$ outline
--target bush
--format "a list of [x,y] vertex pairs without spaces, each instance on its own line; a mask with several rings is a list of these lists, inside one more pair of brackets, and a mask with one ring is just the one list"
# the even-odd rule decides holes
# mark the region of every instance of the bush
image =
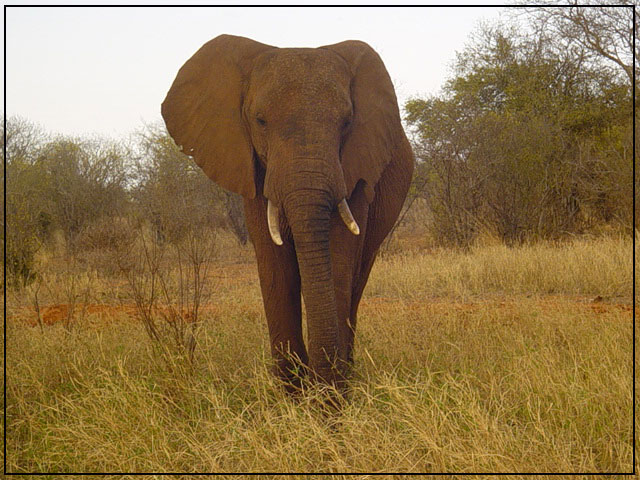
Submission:
[[6,258],[7,280],[8,285],[16,289],[20,289],[26,287],[36,278],[37,272],[37,268],[35,256],[40,247],[40,243],[33,236],[29,237],[21,235],[18,229],[14,230],[8,230],[6,249]]
[[406,103],[407,120],[413,131],[417,161],[416,174],[422,181],[420,194],[427,200],[433,213],[432,234],[441,244],[469,246],[481,231],[495,232],[507,245],[542,238],[556,238],[593,231],[604,225],[627,232],[631,231],[633,182],[632,178],[631,89],[624,77],[617,76],[597,62],[586,63],[580,52],[559,50],[545,36],[521,34],[517,29],[484,27],[475,42],[457,57],[453,76],[447,82],[441,94],[427,99],[413,99]]
[[103,250],[112,250],[128,246],[135,240],[135,233],[130,221],[126,218],[122,217],[102,217],[84,228],[78,236],[77,241],[77,245],[80,250],[90,251]]

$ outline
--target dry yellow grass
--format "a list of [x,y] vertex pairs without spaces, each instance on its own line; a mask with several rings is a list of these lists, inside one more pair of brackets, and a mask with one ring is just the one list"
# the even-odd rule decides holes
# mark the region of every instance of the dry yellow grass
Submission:
[[631,302],[632,258],[632,241],[621,237],[604,237],[588,240],[578,240],[557,244],[541,243],[514,248],[510,248],[500,244],[476,247],[467,253],[444,249],[435,252],[398,254],[385,258],[377,265],[367,288],[368,295],[383,295],[390,292],[399,297],[410,299],[421,299],[437,296],[464,298],[482,295],[511,295],[515,294],[534,295],[562,294],[567,295],[599,295],[605,297],[624,297],[625,302]]
[[[632,373],[631,240],[617,238],[574,242],[557,246],[543,244],[513,249],[491,246],[464,253],[445,251],[384,256],[376,265],[361,307],[351,397],[340,414],[327,416],[318,409],[315,392],[295,402],[284,395],[268,372],[269,350],[255,268],[251,263],[221,265],[210,274],[215,290],[201,330],[192,372],[176,357],[172,372],[152,347],[141,325],[117,308],[110,323],[86,309],[84,319],[66,329],[61,322],[41,329],[25,326],[28,298],[9,297],[7,325],[7,467],[10,472],[304,472],[540,472],[630,472],[632,468]],[[92,302],[112,305],[127,304],[126,288],[102,277],[91,280]]]

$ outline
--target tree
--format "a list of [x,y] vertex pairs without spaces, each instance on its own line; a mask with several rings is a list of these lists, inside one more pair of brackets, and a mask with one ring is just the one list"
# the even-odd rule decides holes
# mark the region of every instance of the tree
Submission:
[[6,155],[4,164],[7,188],[5,195],[7,217],[2,219],[6,224],[7,237],[3,238],[6,250],[5,254],[8,283],[15,287],[25,286],[35,278],[35,255],[42,245],[39,233],[45,227],[48,220],[44,211],[34,207],[33,197],[38,195],[39,185],[45,181],[44,176],[33,167],[37,150],[45,140],[45,134],[40,128],[19,117],[7,118],[5,135],[6,137]]
[[[579,3],[575,0],[566,0],[565,5],[549,0],[533,0],[521,2],[531,6],[524,9],[529,21],[538,37],[546,37],[555,44],[557,49],[585,55],[600,66],[604,63],[609,65],[627,77],[629,86],[633,81],[633,53],[635,48],[636,59],[640,58],[640,48],[633,44],[633,9],[638,6],[638,1],[620,0],[587,0]],[[638,35],[638,27],[636,26],[636,38]]]
[[[640,55],[640,43],[633,43],[634,36],[639,39],[639,27],[633,24],[633,14],[639,4],[637,0],[590,0],[579,2],[572,0],[566,0],[564,4],[545,0],[523,1],[530,7],[524,8],[525,17],[534,28],[538,36],[547,36],[560,50],[578,52],[599,68],[606,66],[611,70],[611,77],[626,77],[626,85],[631,88]],[[629,144],[632,134],[628,127],[625,134],[627,138],[625,144]],[[635,153],[636,162],[640,152],[640,144]],[[636,191],[640,193],[640,184],[636,179]],[[624,202],[628,205],[631,201],[628,196]],[[635,52],[636,64],[632,64]],[[636,225],[640,218],[636,216]],[[624,161],[629,158],[626,154]]]
[[246,243],[247,234],[239,196],[227,192],[210,180],[192,160],[181,152],[163,127],[159,126],[149,126],[138,134],[139,147],[136,178],[135,198],[146,218],[150,218],[158,238],[172,241],[180,239],[187,231],[203,227],[213,228],[218,227],[230,228],[242,243]]
[[53,139],[35,125],[21,118],[13,117],[7,120],[6,145],[6,199],[7,221],[6,255],[10,281],[16,286],[25,285],[34,278],[36,271],[35,254],[49,239],[52,233],[57,230],[63,233],[70,252],[75,248],[78,237],[85,229],[102,218],[120,216],[126,212],[129,200],[127,190],[128,179],[127,166],[128,151],[124,145],[103,139],[82,139],[60,136]]
[[99,139],[91,140],[60,137],[42,146],[33,167],[43,172],[46,181],[41,187],[39,195],[41,208],[50,215],[53,228],[61,229],[70,248],[74,248],[79,233],[89,225],[104,216],[116,217],[125,213],[128,203],[127,184],[128,180],[126,160],[128,156],[126,149],[120,144]]
[[485,26],[476,35],[472,44],[457,57],[453,76],[447,81],[441,95],[425,100],[415,99],[406,104],[407,120],[414,130],[419,166],[429,180],[425,185],[434,214],[436,238],[467,246],[481,227],[496,232],[508,244],[530,238],[555,236],[583,231],[597,223],[630,219],[631,207],[623,198],[632,190],[630,171],[630,138],[631,112],[630,89],[622,78],[588,60],[585,55],[558,50],[547,36],[521,34],[514,26]]

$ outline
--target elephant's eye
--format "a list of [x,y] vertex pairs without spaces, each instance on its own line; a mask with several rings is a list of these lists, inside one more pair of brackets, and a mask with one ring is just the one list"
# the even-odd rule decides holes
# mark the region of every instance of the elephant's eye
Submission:
[[347,119],[343,122],[342,129],[344,131],[346,131],[351,125],[351,119]]
[[266,120],[261,116],[257,116],[256,119],[257,123],[261,126],[266,126]]

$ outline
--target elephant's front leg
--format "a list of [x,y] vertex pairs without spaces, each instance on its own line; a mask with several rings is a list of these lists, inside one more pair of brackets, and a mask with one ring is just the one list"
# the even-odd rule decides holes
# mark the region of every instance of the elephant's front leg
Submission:
[[366,236],[369,205],[366,200],[362,186],[359,183],[348,202],[353,216],[360,228],[360,234],[356,236],[348,230],[339,215],[335,211],[332,217],[330,244],[332,263],[332,268],[334,279],[336,304],[338,315],[339,350],[339,358],[347,364],[347,370],[351,369],[353,358],[353,351],[357,310],[352,303],[354,289],[359,285],[362,251]]
[[302,375],[306,369],[308,358],[303,339],[301,316],[301,283],[295,251],[292,244],[286,240],[280,247],[274,244],[268,232],[266,216],[266,200],[261,195],[252,200],[245,200],[245,217],[256,255],[263,300],[270,338],[272,354],[276,375],[283,380],[288,391],[293,392],[300,388]]

